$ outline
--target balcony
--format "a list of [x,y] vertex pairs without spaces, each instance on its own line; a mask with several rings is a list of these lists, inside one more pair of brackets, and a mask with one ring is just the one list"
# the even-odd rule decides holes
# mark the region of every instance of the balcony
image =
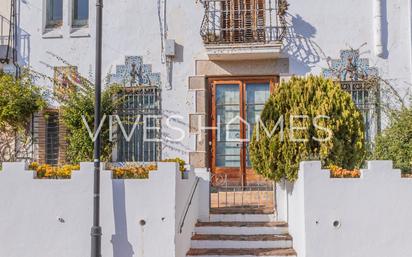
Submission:
[[12,73],[16,72],[17,65],[29,65],[30,49],[30,35],[25,31],[16,25],[15,17],[11,17],[14,22],[9,19],[1,15],[0,16],[0,70],[8,73]]
[[11,25],[9,20],[1,15],[0,16],[0,64],[8,64],[12,62],[13,61],[14,53],[14,47],[13,49],[14,44],[13,39],[15,39],[11,36],[13,32],[13,26]]
[[287,10],[288,5],[286,0],[208,0],[204,1],[205,15],[203,19],[201,30],[201,35],[205,45],[210,60],[216,60],[264,59],[279,57],[283,39],[286,33],[286,22],[284,16]]

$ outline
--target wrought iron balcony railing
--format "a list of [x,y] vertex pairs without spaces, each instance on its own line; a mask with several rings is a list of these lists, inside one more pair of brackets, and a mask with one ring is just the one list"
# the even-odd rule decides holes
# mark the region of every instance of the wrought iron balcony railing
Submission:
[[284,17],[288,6],[286,0],[204,0],[205,13],[201,28],[201,35],[205,44],[231,44],[254,43],[263,43],[261,44],[281,42],[286,32],[286,22]]

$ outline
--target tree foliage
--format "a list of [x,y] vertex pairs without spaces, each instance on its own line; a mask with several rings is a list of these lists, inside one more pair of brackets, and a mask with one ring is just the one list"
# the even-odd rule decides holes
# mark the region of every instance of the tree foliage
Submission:
[[[267,102],[260,116],[261,124],[256,126],[250,145],[250,152],[252,164],[256,172],[269,179],[278,181],[284,178],[292,182],[296,179],[300,161],[308,160],[321,160],[324,165],[337,165],[344,168],[351,169],[359,167],[365,155],[364,126],[361,114],[357,109],[349,94],[341,90],[339,85],[321,77],[312,76],[305,78],[292,78],[289,82],[284,82],[276,89]],[[283,117],[283,138],[280,126]],[[295,129],[298,127],[304,127],[307,129]],[[297,116],[305,114],[305,118]],[[276,129],[272,135],[269,133]],[[292,139],[299,139],[298,141]]]
[[18,80],[13,76],[8,74],[0,73],[0,162],[8,162],[17,161],[19,157],[26,157],[31,150],[32,140],[29,127],[32,115],[46,106],[45,91],[40,87],[34,85],[32,78],[25,72]]
[[372,156],[374,159],[385,160],[392,160],[395,167],[402,170],[402,172],[412,172],[412,109],[405,107],[398,111],[393,111],[390,118],[390,124],[381,134],[376,137],[375,148]]
[[8,74],[0,73],[0,129],[3,130],[7,127],[15,131],[25,128],[30,121],[30,118],[32,114],[42,109],[46,104],[45,98],[41,88],[33,84],[31,79],[27,76],[23,76],[19,79],[17,79],[13,76]]
[[[87,128],[82,117],[83,116],[92,132],[94,127],[94,88],[91,83],[83,79],[81,83],[74,86],[75,90],[68,90],[64,98],[59,99],[61,106],[61,117],[63,122],[68,130],[67,140],[68,144],[67,151],[67,161],[70,163],[76,163],[93,160],[93,143],[92,139],[89,135]],[[102,114],[110,115],[113,114],[120,102],[116,97],[122,89],[116,85],[108,85],[102,92]],[[101,156],[104,161],[110,160],[112,149],[112,142],[109,141],[109,124],[107,118],[100,132],[102,149],[101,152]]]

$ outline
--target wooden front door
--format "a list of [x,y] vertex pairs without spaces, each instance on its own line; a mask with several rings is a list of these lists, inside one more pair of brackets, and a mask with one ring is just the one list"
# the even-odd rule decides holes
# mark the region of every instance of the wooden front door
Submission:
[[211,81],[212,93],[212,111],[211,120],[212,126],[216,128],[212,132],[212,151],[211,166],[213,174],[223,174],[227,179],[228,183],[242,186],[260,181],[263,179],[256,175],[251,167],[249,155],[249,142],[252,136],[254,127],[275,82],[275,79],[265,78],[260,79],[242,79],[236,80],[232,79],[218,80]]

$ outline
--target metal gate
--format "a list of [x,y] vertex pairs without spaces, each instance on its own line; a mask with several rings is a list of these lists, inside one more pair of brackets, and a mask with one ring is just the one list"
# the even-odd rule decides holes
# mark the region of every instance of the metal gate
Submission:
[[242,185],[235,185],[228,183],[227,174],[213,174],[211,179],[210,188],[210,208],[215,209],[220,208],[229,209],[233,208],[238,209],[252,209],[256,208],[261,209],[275,209],[276,196],[275,189],[275,182],[267,181],[258,182],[254,184],[241,186]]
[[131,137],[130,142],[125,138],[121,129],[117,128],[117,161],[124,162],[153,162],[161,160],[161,130],[161,99],[160,101],[161,92],[160,88],[156,86],[147,86],[138,86],[125,88],[122,107],[117,112],[127,135],[130,135],[135,125],[135,128]]

